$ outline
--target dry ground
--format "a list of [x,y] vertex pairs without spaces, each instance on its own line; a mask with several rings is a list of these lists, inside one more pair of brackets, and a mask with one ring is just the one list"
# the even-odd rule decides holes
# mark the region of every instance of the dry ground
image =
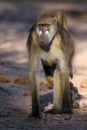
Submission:
[[[55,130],[87,130],[87,83],[84,88],[79,87],[81,86],[82,81],[86,80],[87,82],[87,9],[86,5],[82,4],[78,5],[74,4],[69,4],[45,3],[41,5],[37,3],[36,5],[26,5],[28,4],[22,5],[25,3],[21,3],[20,6],[13,3],[6,3],[0,2],[0,20],[1,18],[0,27],[0,76],[2,75],[3,75],[7,76],[4,81],[0,83],[0,130]],[[42,119],[34,120],[28,120],[27,118],[29,114],[31,111],[31,100],[30,87],[23,82],[21,86],[21,84],[15,84],[14,81],[17,77],[23,76],[27,79],[28,73],[27,57],[26,42],[27,40],[29,27],[30,27],[39,13],[40,9],[40,13],[45,12],[43,10],[47,11],[48,9],[51,10],[59,8],[64,8],[67,13],[67,15],[70,31],[71,31],[73,35],[75,40],[76,52],[73,65],[74,67],[74,78],[72,81],[74,85],[78,90],[78,91],[82,96],[82,98],[80,102],[80,108],[75,110],[74,109],[74,113],[71,118],[68,114],[62,115],[48,115],[46,125],[44,122],[45,116],[46,115],[42,114]],[[48,89],[44,84],[40,88],[40,100],[41,106],[48,103],[51,99],[52,95],[52,90]],[[44,79],[44,75],[41,67],[40,72],[41,75]],[[0,78],[1,82],[3,79]],[[29,92],[27,96],[27,94],[28,90]],[[72,14],[72,18],[70,14]],[[31,14],[32,11],[32,16]]]

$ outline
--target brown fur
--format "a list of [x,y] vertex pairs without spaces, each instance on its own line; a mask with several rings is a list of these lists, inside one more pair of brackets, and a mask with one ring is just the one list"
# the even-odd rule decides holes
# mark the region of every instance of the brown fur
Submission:
[[[46,63],[48,67],[51,65],[56,64],[56,67],[54,73],[54,100],[53,105],[54,103],[54,109],[60,112],[62,111],[65,112],[72,112],[71,105],[70,91],[69,80],[69,65],[72,69],[72,62],[74,51],[74,44],[70,34],[68,31],[68,29],[66,19],[64,13],[63,14],[60,10],[59,12],[57,11],[54,16],[55,17],[49,16],[43,16],[40,18],[38,20],[31,30],[30,29],[30,33],[27,44],[29,49],[29,75],[32,97],[32,113],[30,117],[34,117],[35,118],[40,117],[39,103],[38,96],[38,91],[37,86],[38,88],[39,84],[37,77],[38,77],[37,75],[39,67],[39,59],[41,59]],[[48,51],[47,52],[43,49],[40,46],[38,34],[36,33],[36,29],[39,24],[50,24],[50,27],[54,29],[57,28],[56,33],[55,35],[54,33],[54,38],[52,39],[50,47]]]

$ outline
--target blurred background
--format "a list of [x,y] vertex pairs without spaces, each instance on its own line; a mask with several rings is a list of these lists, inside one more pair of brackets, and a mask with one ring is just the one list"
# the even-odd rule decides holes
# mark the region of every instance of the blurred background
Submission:
[[[69,29],[73,36],[75,41],[76,50],[76,54],[74,62],[75,73],[82,75],[83,73],[86,74],[87,74],[87,28],[87,1],[85,0],[43,0],[0,0],[0,71],[1,69],[0,73],[6,73],[12,77],[12,73],[13,74],[15,75],[17,73],[25,75],[27,74],[27,54],[26,43],[28,36],[30,27],[31,27],[40,15],[49,11],[57,10],[60,9],[64,10],[67,17],[68,25],[69,25]],[[23,70],[24,68],[24,72]]]
[[[11,130],[15,129],[20,130],[27,130],[31,129],[46,130],[46,129],[51,130],[55,130],[59,129],[64,130],[77,130],[87,130],[87,0],[0,0],[0,130],[7,130],[7,129]],[[28,115],[31,111],[31,93],[28,81],[28,57],[26,44],[29,33],[29,30],[34,23],[40,15],[47,12],[47,13],[51,11],[58,10],[58,9],[62,9],[65,13],[67,18],[68,26],[69,24],[69,29],[72,34],[74,38],[75,44],[75,50],[76,50],[74,59],[73,63],[74,71],[74,77],[72,81],[75,87],[77,87],[78,91],[77,92],[82,95],[83,99],[80,104],[83,108],[84,109],[77,109],[71,119],[71,115],[70,117],[65,117],[64,115],[60,115],[56,116],[50,115],[48,116],[49,120],[47,120],[47,126],[43,121],[45,117],[41,118],[43,119],[38,121],[31,120],[27,120]],[[40,73],[42,74],[40,78],[42,78],[41,82],[40,83],[40,91],[39,95],[44,97],[41,103],[43,105],[46,101],[47,105],[49,103],[50,93],[48,92],[52,92],[52,90],[47,88],[52,88],[52,85],[48,84],[45,80],[45,83],[43,79],[44,75],[41,67]],[[85,108],[82,106],[86,106]],[[83,85],[82,83],[83,80]]]

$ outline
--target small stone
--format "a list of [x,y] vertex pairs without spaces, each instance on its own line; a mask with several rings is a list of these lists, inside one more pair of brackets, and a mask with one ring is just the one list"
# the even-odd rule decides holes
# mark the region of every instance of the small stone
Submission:
[[0,75],[0,82],[7,83],[11,82],[9,81],[11,80],[7,77],[9,76],[4,75]]
[[87,80],[83,80],[85,81],[82,81],[80,87],[83,88],[87,88]]

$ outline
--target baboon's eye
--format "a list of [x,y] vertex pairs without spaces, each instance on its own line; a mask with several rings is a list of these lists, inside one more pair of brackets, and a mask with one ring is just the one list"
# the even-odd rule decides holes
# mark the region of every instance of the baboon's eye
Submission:
[[50,27],[50,24],[41,24],[40,23],[39,28],[42,32],[49,31]]

